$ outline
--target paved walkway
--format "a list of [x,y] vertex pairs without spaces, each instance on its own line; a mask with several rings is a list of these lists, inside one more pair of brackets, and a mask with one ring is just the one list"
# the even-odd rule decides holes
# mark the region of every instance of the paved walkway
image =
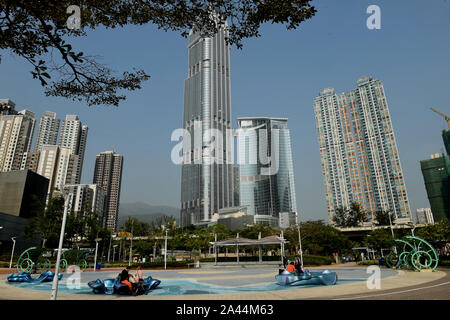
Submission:
[[[410,287],[423,287],[430,283],[439,284],[448,277],[448,270],[422,273],[409,271],[394,271],[387,269],[382,269],[381,290],[369,290],[366,285],[366,281],[353,282],[326,287],[322,286],[284,290],[249,292],[211,294],[189,294],[170,296],[155,296],[149,295],[136,297],[120,296],[114,295],[110,296],[89,294],[78,294],[58,293],[58,299],[77,300],[84,300],[88,299],[97,300],[126,300],[130,299],[135,300],[158,299],[169,300],[228,300],[232,299],[265,300],[308,299],[322,299],[326,297],[332,299],[359,295],[364,296],[397,290],[403,291]],[[162,287],[165,280],[178,280],[182,279],[199,281],[199,283],[223,287],[245,286],[256,283],[274,283],[274,275],[278,273],[278,268],[272,268],[247,269],[240,266],[234,268],[230,267],[224,268],[171,270],[145,271],[144,276],[150,274],[155,278],[162,280]],[[0,299],[16,299],[49,300],[50,292],[15,287],[6,282],[6,275],[0,275]],[[367,273],[365,268],[347,264],[340,266],[333,266],[332,269],[338,273],[340,279],[356,277],[360,277]],[[98,272],[82,272],[82,283],[86,283],[91,280],[109,278],[117,275],[117,269]],[[392,299],[389,295],[385,299]]]

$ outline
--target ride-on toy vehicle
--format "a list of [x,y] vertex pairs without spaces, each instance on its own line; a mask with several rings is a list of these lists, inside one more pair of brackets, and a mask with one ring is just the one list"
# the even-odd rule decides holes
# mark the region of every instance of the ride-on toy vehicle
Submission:
[[[131,295],[131,292],[127,284],[122,284],[119,280],[119,276],[114,279],[108,279],[102,280],[98,279],[94,281],[89,282],[88,286],[93,289],[93,292],[97,294],[107,294],[111,295],[114,294]],[[149,294],[150,290],[154,289],[160,285],[161,281],[157,279],[154,279],[150,276],[143,280],[142,284],[143,292],[140,294]]]
[[[48,270],[39,275],[38,277],[33,278],[29,272],[21,271],[23,272],[10,274],[7,278],[8,282],[22,282],[35,283],[48,282],[53,281],[53,280],[55,273],[52,272]],[[61,280],[63,276],[60,272],[58,275],[58,279]]]
[[311,272],[307,269],[302,273],[292,273],[286,270],[275,276],[276,279],[279,285],[290,286],[305,285],[309,285],[313,284],[318,285],[335,285],[337,281],[337,274],[328,270],[324,270],[323,272]]

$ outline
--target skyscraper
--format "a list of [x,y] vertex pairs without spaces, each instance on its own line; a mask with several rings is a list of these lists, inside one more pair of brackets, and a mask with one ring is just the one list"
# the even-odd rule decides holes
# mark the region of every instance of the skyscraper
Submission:
[[48,111],[46,111],[40,120],[37,138],[34,149],[35,153],[41,151],[43,145],[57,145],[57,140],[60,123],[60,119],[56,119],[56,113]]
[[[192,224],[200,224],[211,220],[212,215],[220,209],[234,206],[232,152],[228,147],[231,137],[224,132],[231,127],[230,57],[230,49],[224,38],[228,37],[226,29],[221,29],[212,37],[202,37],[199,33],[191,31],[189,36],[188,53],[188,76],[184,84],[184,101],[183,128],[191,134],[191,148],[183,150],[183,158],[181,186],[181,210],[180,214],[181,226],[186,226]],[[214,155],[206,145],[212,140],[211,130],[219,129],[223,136],[223,143],[216,145]],[[220,163],[212,161],[213,157],[218,158]],[[200,136],[196,136],[194,131],[201,131]]]
[[115,231],[117,230],[120,196],[123,161],[123,156],[112,151],[106,151],[97,155],[94,172],[93,183],[97,185],[103,189],[104,198],[103,221],[103,225],[109,229]]
[[366,76],[358,80],[356,89],[351,91],[347,94],[336,94],[333,88],[324,89],[314,100],[314,107],[325,186],[329,219],[332,221],[337,207],[349,207],[352,201],[359,203],[364,211],[368,213],[368,218],[372,219],[375,212],[381,210],[390,210],[399,218],[410,218],[410,208],[407,193],[385,93],[382,82]]
[[34,113],[27,110],[23,110],[14,115],[15,114],[2,115],[0,119],[0,171],[5,172],[9,171],[20,170],[22,163],[24,153],[30,151],[34,131],[35,123]]
[[75,184],[79,184],[81,179],[82,169],[87,139],[88,127],[82,124],[77,115],[67,115],[65,120],[63,120],[59,144],[60,147],[69,148],[72,155],[78,155],[77,164],[74,169],[73,180]]
[[239,130],[238,137],[238,149],[240,180],[240,206],[247,206],[247,214],[272,217],[274,225],[278,226],[279,212],[297,212],[296,197],[291,147],[290,132],[287,126],[287,118],[255,117],[237,118]]

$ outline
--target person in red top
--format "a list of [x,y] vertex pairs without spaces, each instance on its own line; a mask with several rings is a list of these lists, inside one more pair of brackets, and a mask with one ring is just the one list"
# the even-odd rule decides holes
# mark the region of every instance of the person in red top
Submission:
[[287,266],[286,270],[290,272],[294,272],[295,271],[295,267],[293,262],[292,262]]

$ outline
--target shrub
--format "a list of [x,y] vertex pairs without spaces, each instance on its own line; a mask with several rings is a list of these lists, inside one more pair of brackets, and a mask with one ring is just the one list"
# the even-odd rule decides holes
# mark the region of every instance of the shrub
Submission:
[[366,260],[362,261],[358,261],[357,264],[360,265],[378,265],[379,263],[379,261],[377,260]]

